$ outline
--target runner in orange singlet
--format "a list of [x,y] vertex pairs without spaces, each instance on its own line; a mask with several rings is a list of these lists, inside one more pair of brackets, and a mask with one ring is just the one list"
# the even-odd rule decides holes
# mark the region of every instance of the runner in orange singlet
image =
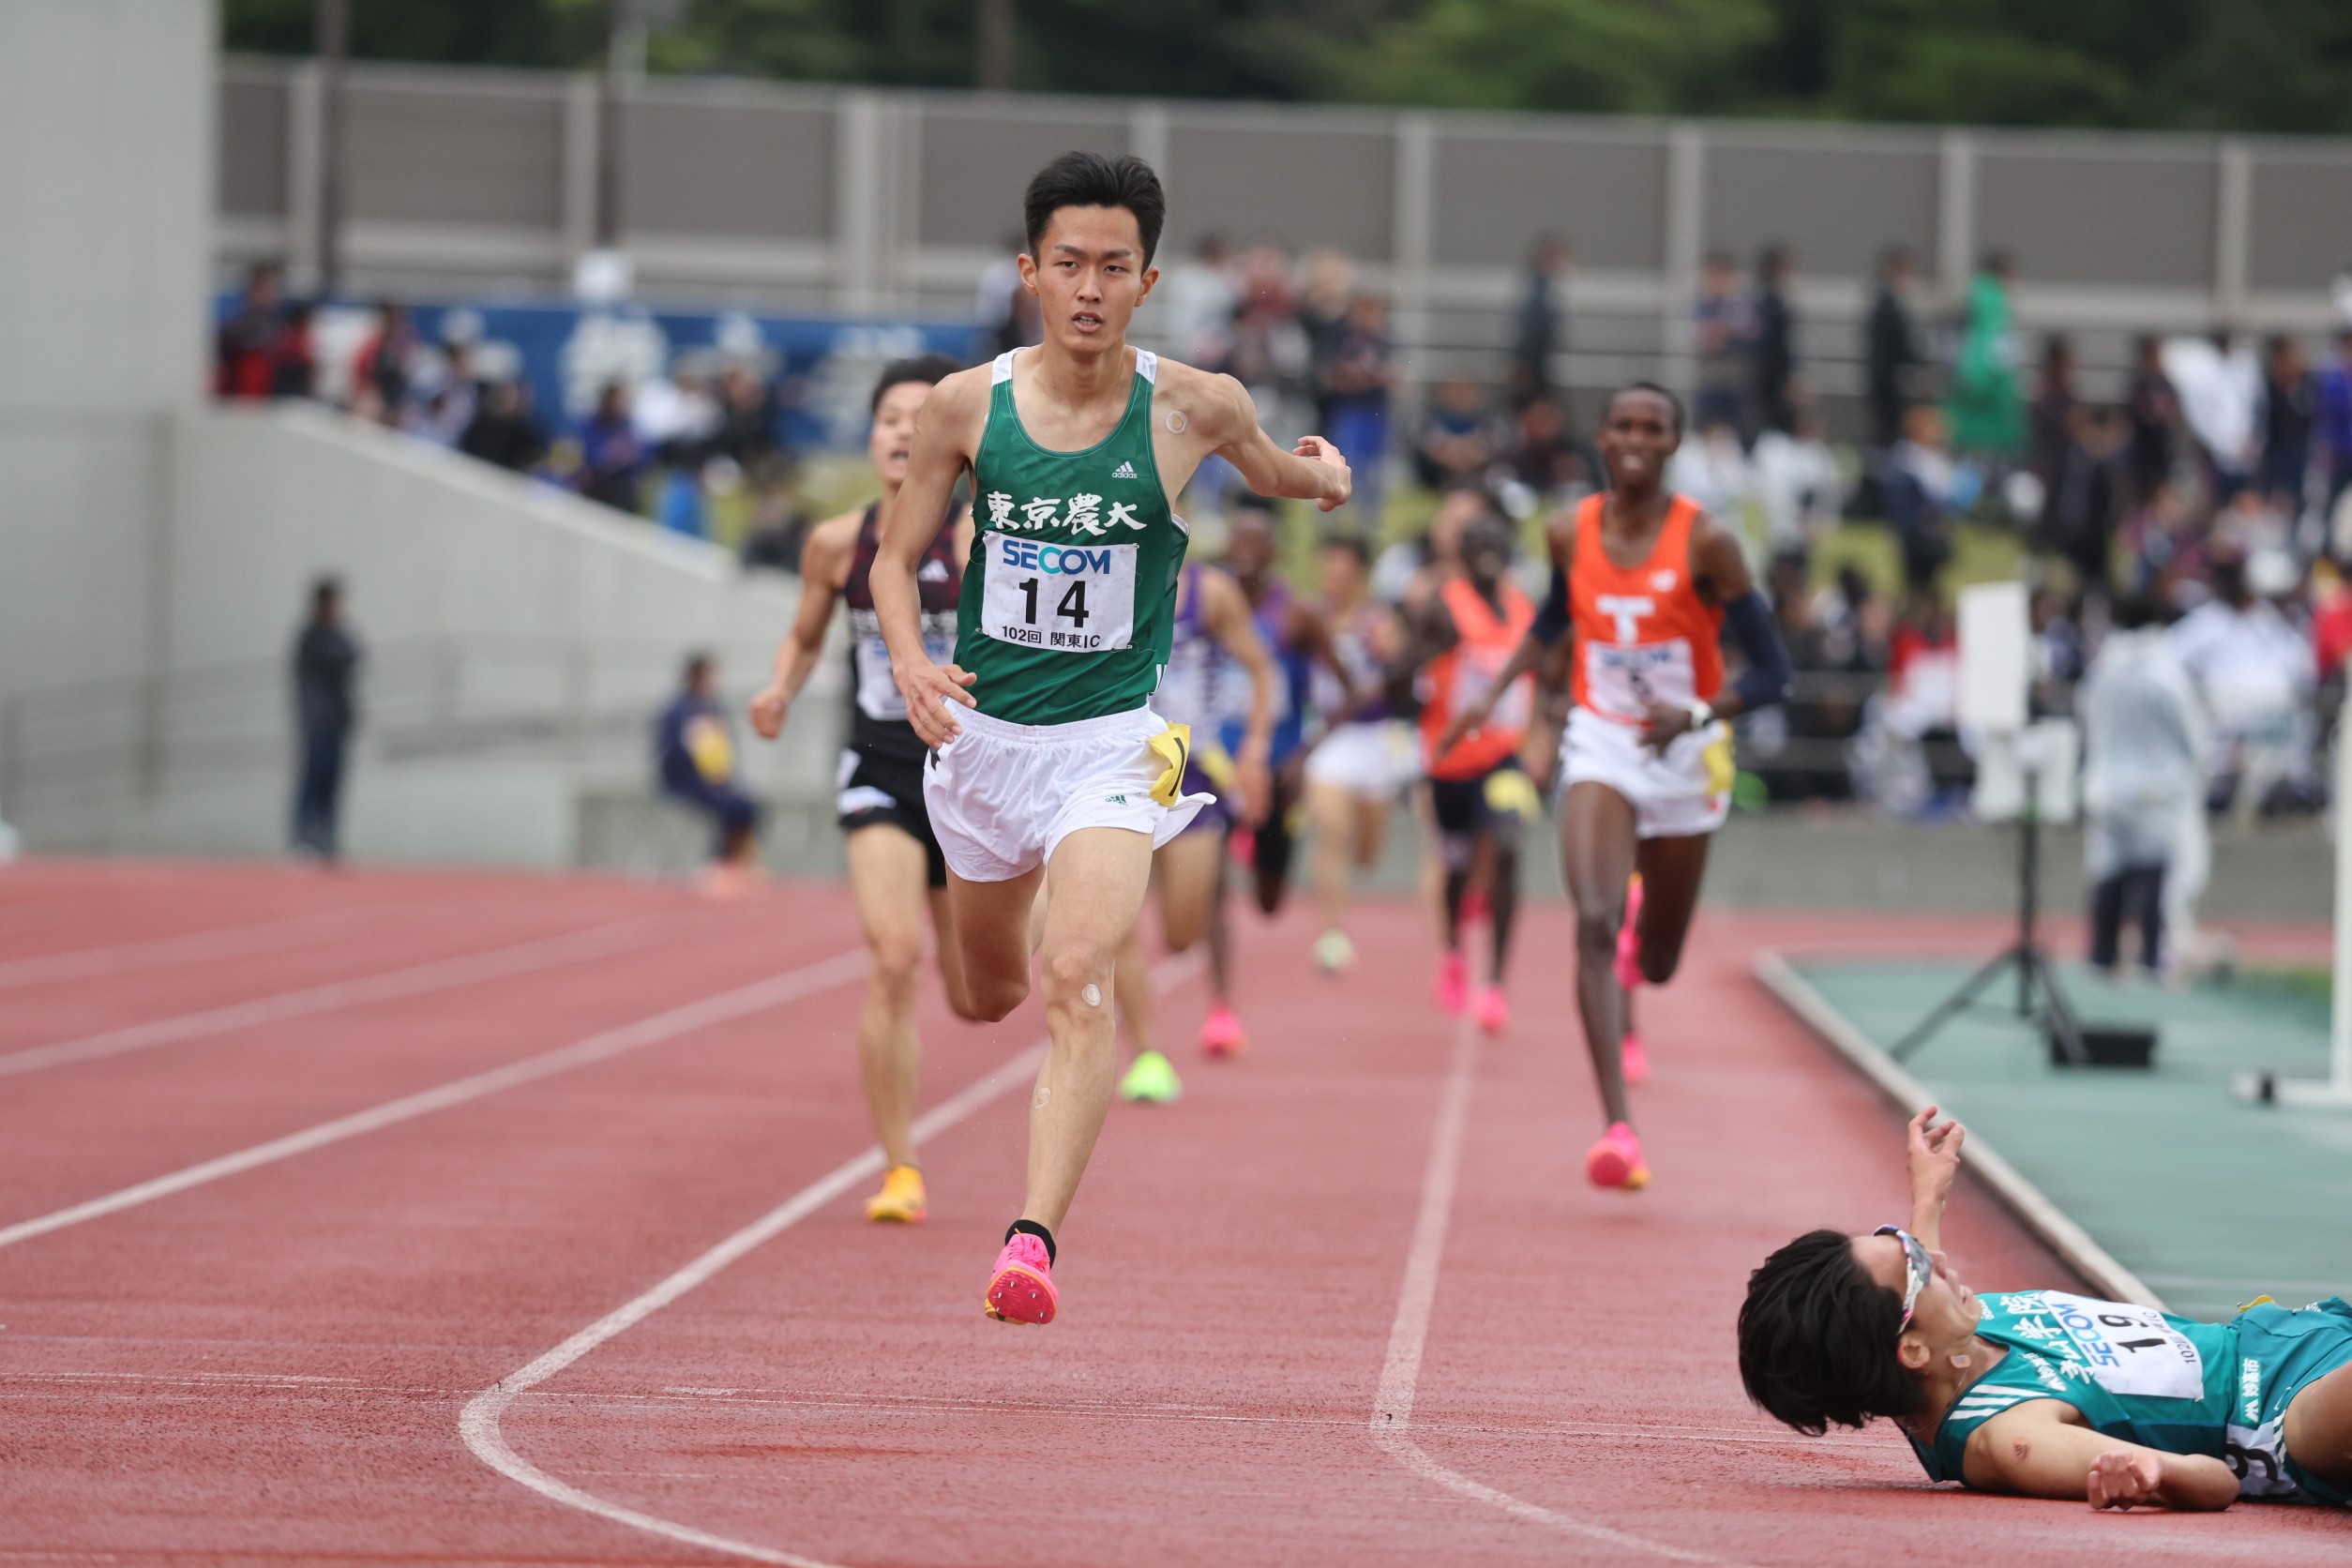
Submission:
[[[1554,686],[1565,654],[1573,701],[1560,754],[1566,785],[1560,827],[1566,880],[1577,912],[1579,1007],[1608,1126],[1587,1156],[1588,1176],[1598,1185],[1637,1191],[1650,1172],[1632,1123],[1622,1066],[1625,995],[1614,964],[1631,873],[1639,870],[1644,893],[1636,925],[1636,968],[1648,984],[1664,984],[1676,971],[1702,881],[1710,835],[1726,817],[1733,772],[1728,719],[1786,698],[1790,664],[1736,539],[1690,500],[1665,490],[1662,475],[1683,432],[1680,402],[1665,388],[1640,382],[1612,397],[1598,443],[1611,488],[1549,524],[1553,583],[1545,607],[1499,680],[1548,662],[1546,686]],[[1748,668],[1726,686],[1719,633],[1728,624]],[[1465,730],[1485,716],[1476,707],[1455,719]]]
[[[1508,525],[1490,513],[1471,524],[1462,535],[1463,575],[1442,583],[1415,616],[1412,662],[1423,669],[1425,698],[1420,722],[1430,793],[1444,870],[1442,912],[1445,952],[1432,990],[1440,1006],[1455,1014],[1470,1007],[1482,1028],[1494,1034],[1507,1026],[1509,1015],[1502,986],[1518,892],[1520,842],[1526,822],[1540,811],[1540,800],[1518,758],[1532,716],[1532,680],[1523,670],[1499,682],[1535,619],[1535,609],[1508,577],[1514,540]],[[1472,995],[1462,936],[1464,898],[1473,883],[1485,889],[1492,944],[1486,983]],[[1477,717],[1457,725],[1473,708]]]

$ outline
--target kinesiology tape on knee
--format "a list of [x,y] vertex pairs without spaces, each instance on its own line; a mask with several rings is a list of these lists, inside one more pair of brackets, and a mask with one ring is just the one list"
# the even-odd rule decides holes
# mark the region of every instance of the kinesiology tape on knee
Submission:
[[1009,1226],[1004,1238],[1008,1244],[1016,1233],[1027,1233],[1040,1240],[1048,1253],[1049,1266],[1057,1259],[1057,1251],[1055,1239],[1047,1228],[1035,1222],[1020,1219]]

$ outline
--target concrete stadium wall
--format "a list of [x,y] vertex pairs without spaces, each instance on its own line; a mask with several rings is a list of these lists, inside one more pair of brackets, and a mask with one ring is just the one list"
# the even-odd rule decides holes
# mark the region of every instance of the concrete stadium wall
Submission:
[[[1952,308],[1981,251],[2002,247],[2017,259],[2024,325],[2074,331],[2094,395],[2118,380],[2132,331],[2193,331],[2222,321],[2257,329],[2317,331],[2330,323],[2327,280],[2352,250],[2352,143],[2344,140],[1622,118],[930,92],[667,78],[617,87],[622,237],[648,295],[847,311],[969,309],[978,275],[1017,226],[1021,185],[1040,163],[1073,145],[1139,154],[1170,187],[1169,257],[1209,234],[1346,250],[1396,298],[1395,332],[1413,377],[1496,375],[1525,256],[1540,233],[1566,234],[1579,256],[1567,294],[1575,327],[1556,372],[1563,385],[1595,387],[1636,374],[1691,375],[1686,313],[1705,251],[1793,245],[1806,373],[1815,391],[1847,401],[1861,390],[1861,325],[1877,253],[1901,244],[1920,257],[1935,311]],[[347,261],[352,287],[460,294],[485,289],[560,289],[593,237],[601,124],[593,77],[370,64],[347,76]],[[288,258],[298,283],[313,274],[324,99],[314,63],[239,58],[222,76],[221,259]]]
[[202,397],[207,363],[207,292],[212,255],[218,18],[210,0],[12,0],[0,7],[0,694],[85,676],[132,676],[156,666],[166,549],[161,531],[165,431],[171,415]]
[[[291,757],[285,658],[314,578],[331,572],[347,583],[350,621],[367,650],[348,826],[349,850],[362,858],[565,867],[585,858],[634,865],[639,845],[611,845],[614,810],[650,834],[648,726],[690,648],[717,652],[731,698],[756,686],[796,606],[796,583],[770,576],[747,578],[723,550],[667,534],[568,494],[313,407],[195,409],[171,421],[163,489],[168,496],[162,658],[173,674],[152,710],[100,689],[88,699],[94,725],[118,712],[156,731],[132,752],[154,757],[151,770],[24,792],[15,810],[34,848],[237,854],[276,853],[282,846]],[[840,681],[829,671],[779,746],[746,744],[743,772],[754,791],[804,818],[829,803]],[[446,693],[386,689],[422,671]],[[393,720],[405,739],[385,744]]]

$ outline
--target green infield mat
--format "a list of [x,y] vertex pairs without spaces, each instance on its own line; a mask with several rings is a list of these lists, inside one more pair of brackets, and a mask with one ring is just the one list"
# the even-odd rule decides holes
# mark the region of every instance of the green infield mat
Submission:
[[[2151,985],[2112,985],[2072,966],[2062,975],[2084,1024],[2149,1023],[2162,1033],[2151,1070],[2055,1068],[2042,1036],[2004,1011],[1972,1011],[1952,1020],[1903,1064],[1943,1107],[1992,1144],[2058,1207],[2180,1314],[2217,1319],[2261,1293],[2293,1305],[2352,1289],[2352,1113],[2244,1105],[2231,1096],[2232,1075],[2259,1069],[2316,1078],[2327,1073],[2329,1003],[2325,974],[2254,972],[2230,982],[2174,990]],[[1883,1050],[1974,972],[1958,962],[1805,959],[1791,966],[1835,1011]],[[2013,1002],[2014,981],[2004,977],[1983,998],[1998,1008]]]

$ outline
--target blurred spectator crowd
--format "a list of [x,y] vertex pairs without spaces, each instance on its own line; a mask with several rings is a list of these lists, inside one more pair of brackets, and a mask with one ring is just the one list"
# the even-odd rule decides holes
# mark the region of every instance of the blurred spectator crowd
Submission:
[[398,300],[374,305],[362,334],[330,347],[310,304],[285,298],[278,268],[255,266],[216,337],[215,393],[223,400],[314,399],[333,403],[351,415],[701,537],[724,534],[757,556],[762,535],[789,528],[786,451],[779,431],[785,393],[761,354],[709,353],[652,377],[617,375],[598,384],[587,412],[576,418],[541,415],[531,381],[514,365],[478,364],[479,344],[465,333],[466,312],[451,312],[441,337],[428,341]]
[[[2086,371],[2066,334],[2029,339],[2016,324],[2009,260],[1987,255],[1957,298],[1929,307],[1911,255],[1885,252],[1860,338],[1859,397],[1841,403],[1837,443],[1806,363],[1795,251],[1775,243],[1749,261],[1711,253],[1665,360],[1689,392],[1688,429],[1669,478],[1742,535],[1799,670],[1796,701],[1750,722],[1741,755],[1771,799],[1855,799],[1910,815],[1959,809],[1972,765],[1957,723],[1952,596],[1958,582],[2024,573],[2032,590],[2039,713],[2071,716],[2078,685],[2118,619],[2160,629],[2206,709],[2211,797],[2247,814],[2311,806],[2352,639],[2352,314],[2332,342],[2235,333],[2135,340],[2126,368]],[[1588,431],[1600,405],[1571,401],[1570,246],[1556,235],[1533,244],[1488,373],[1409,383],[1391,329],[1391,300],[1341,254],[1212,238],[1169,262],[1139,328],[1174,356],[1241,379],[1278,441],[1319,431],[1345,451],[1358,477],[1357,502],[1333,524],[1390,545],[1423,529],[1447,491],[1477,487],[1534,542],[1543,518],[1602,484]],[[484,373],[466,340],[423,341],[398,303],[384,303],[342,366],[323,366],[309,307],[284,299],[276,269],[261,267],[219,330],[217,388],[222,398],[302,398],[329,389],[350,413],[742,550],[748,563],[793,569],[804,527],[778,428],[792,389],[755,359],[716,357],[652,377],[609,381],[579,419],[544,418],[520,375]],[[974,355],[1035,341],[1039,324],[1012,259],[1015,238],[978,284]],[[1239,476],[1212,458],[1186,504],[1213,517],[1239,495]]]

